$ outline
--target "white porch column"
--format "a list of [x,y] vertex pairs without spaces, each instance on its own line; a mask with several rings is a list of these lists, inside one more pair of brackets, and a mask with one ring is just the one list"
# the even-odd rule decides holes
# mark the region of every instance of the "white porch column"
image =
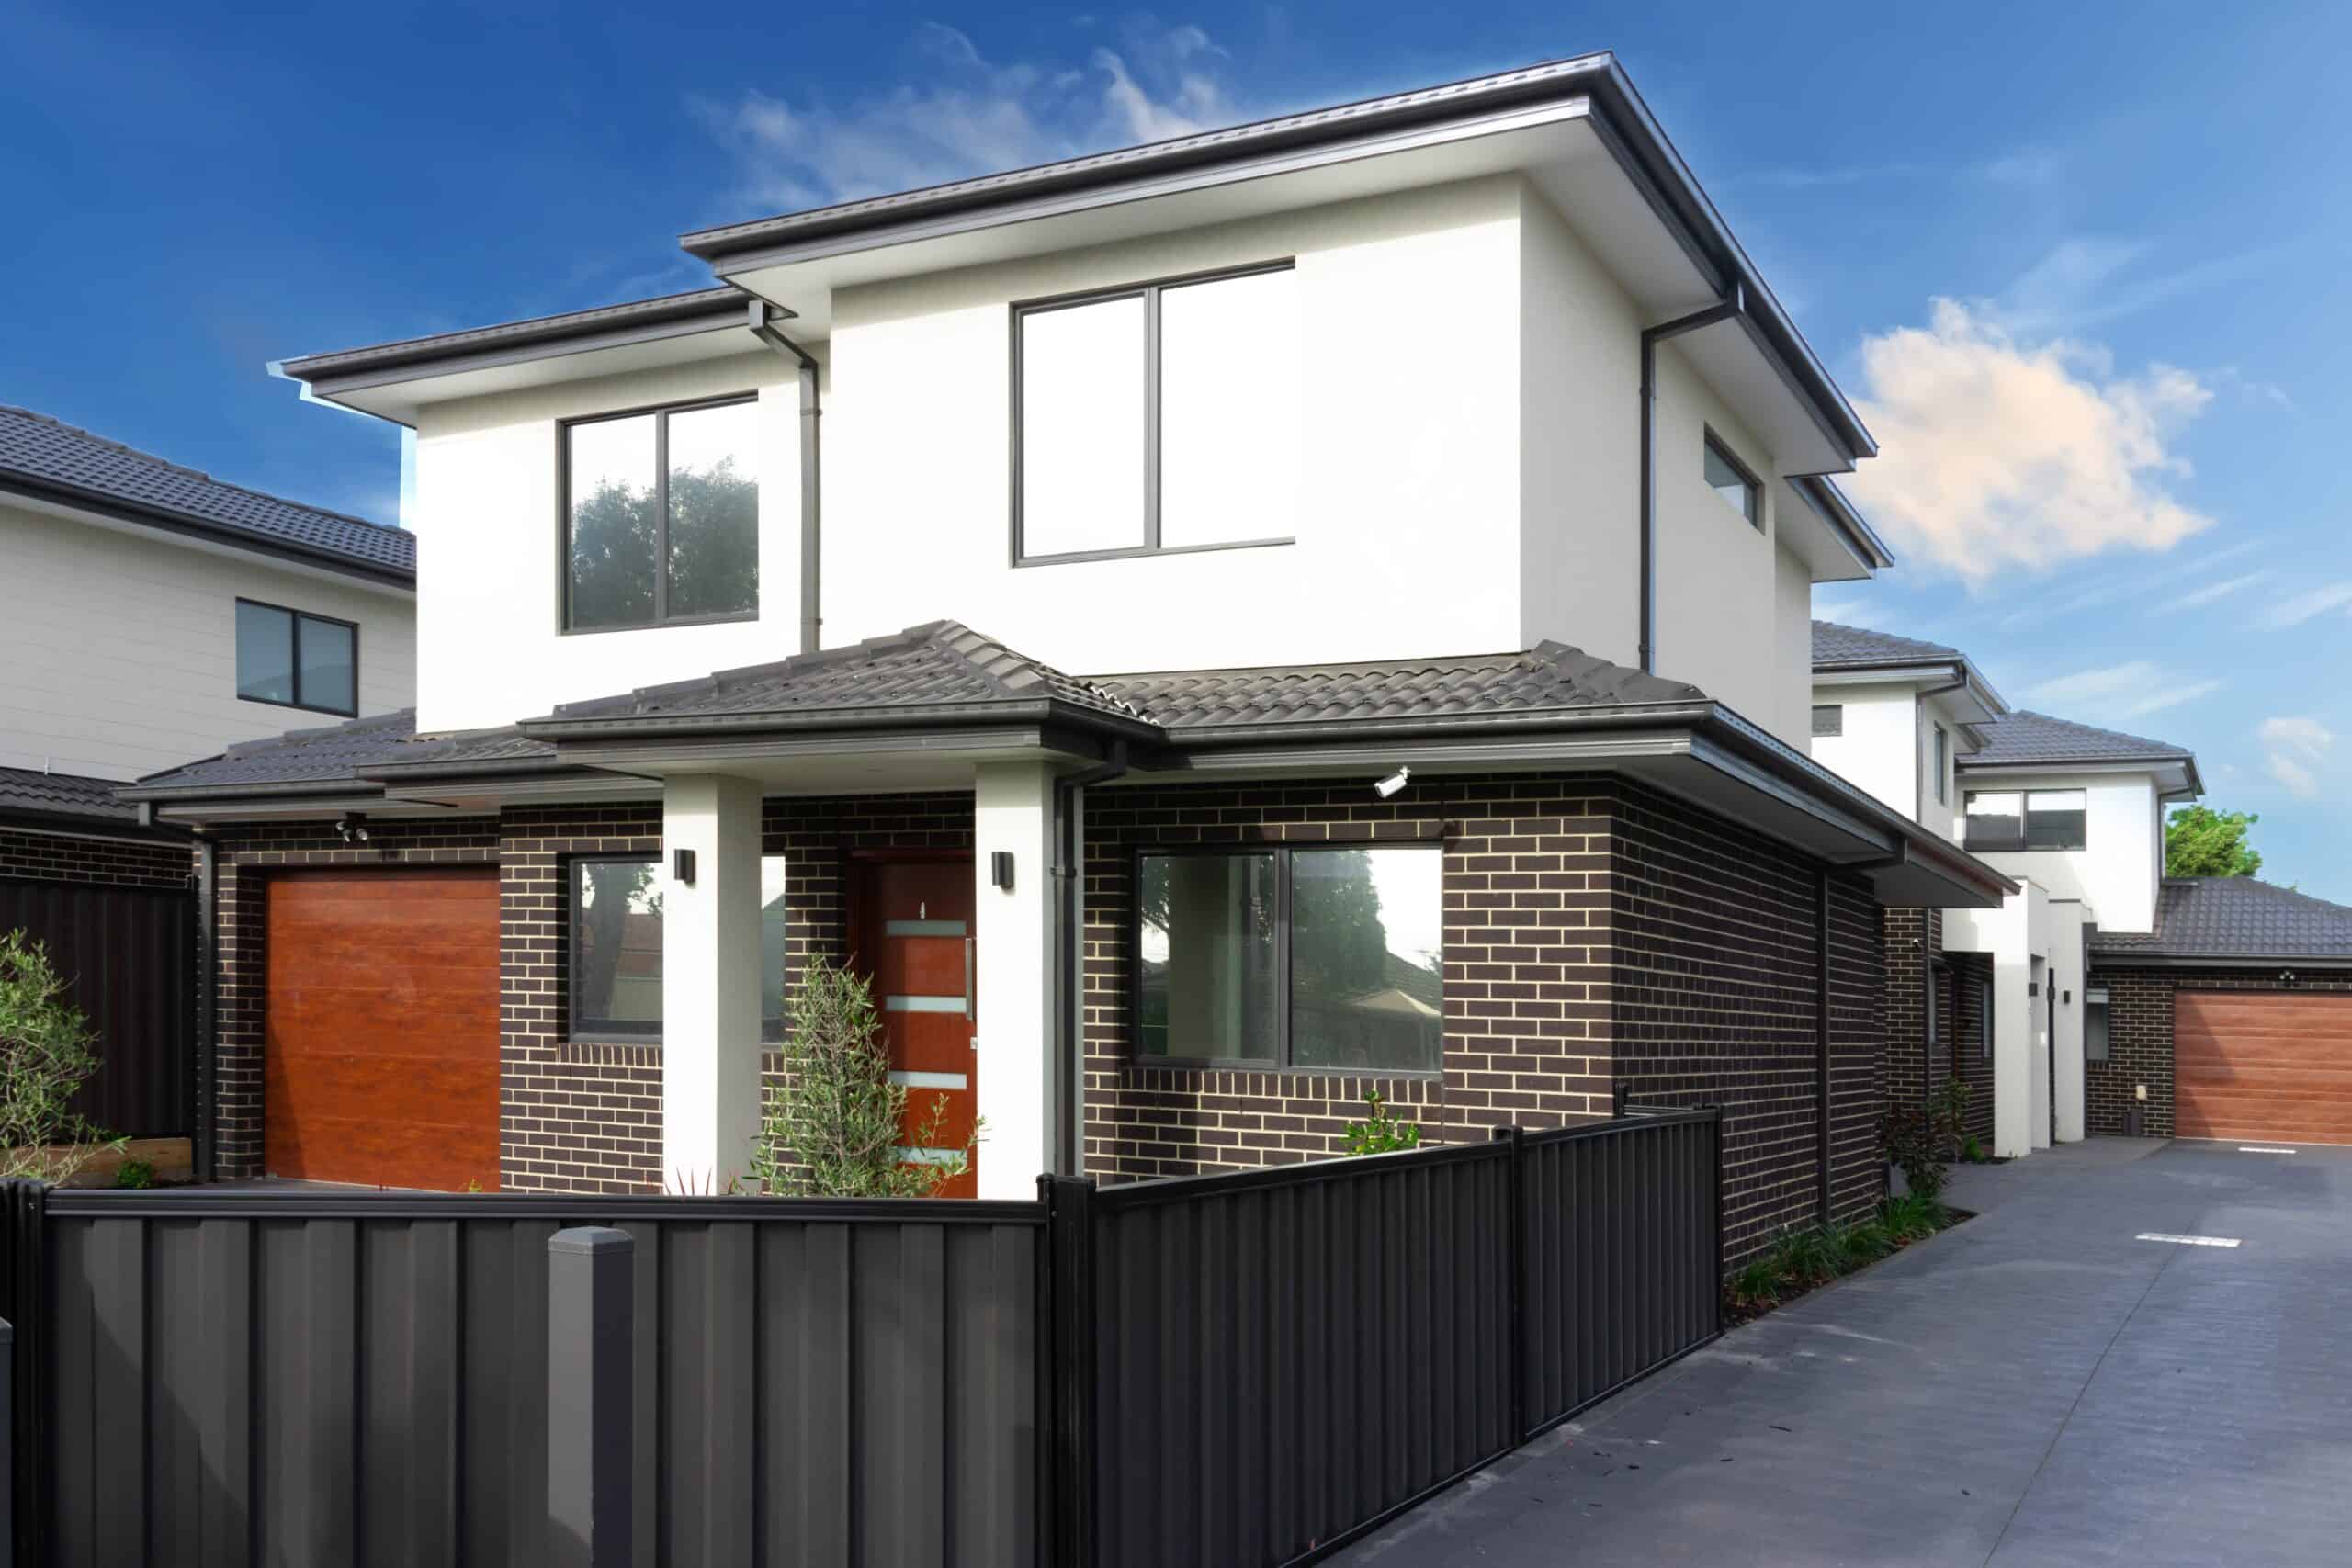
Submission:
[[[1033,1199],[1036,1176],[1052,1168],[1056,1104],[1063,1085],[1051,1048],[1050,943],[1054,926],[1055,895],[1051,886],[1053,771],[1043,762],[979,763],[975,779],[976,975],[977,1110],[988,1124],[977,1157],[978,1196],[983,1199]],[[992,863],[999,851],[1012,855],[1012,887],[993,886]]]
[[[667,779],[663,795],[663,1179],[667,1187],[718,1191],[746,1172],[760,1118],[760,900],[761,790],[753,781],[725,775],[693,775]],[[679,849],[695,853],[694,882],[682,883],[674,872]]]

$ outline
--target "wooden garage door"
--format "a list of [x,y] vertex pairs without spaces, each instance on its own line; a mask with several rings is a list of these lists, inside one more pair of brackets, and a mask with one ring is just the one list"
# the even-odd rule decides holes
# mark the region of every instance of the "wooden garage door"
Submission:
[[2179,992],[2175,1000],[2177,1131],[2180,1136],[2300,1143],[2352,1144],[2352,994]]
[[266,1168],[274,1176],[461,1191],[476,1181],[486,1191],[497,1186],[499,1108],[499,889],[494,867],[307,873],[274,877],[267,887],[264,1110]]

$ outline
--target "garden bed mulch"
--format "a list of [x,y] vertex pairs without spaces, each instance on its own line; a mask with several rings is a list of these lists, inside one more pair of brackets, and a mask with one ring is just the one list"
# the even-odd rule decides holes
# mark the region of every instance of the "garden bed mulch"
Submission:
[[1807,1280],[1785,1280],[1771,1296],[1760,1299],[1740,1295],[1728,1282],[1724,1288],[1722,1324],[1725,1330],[1752,1322],[1837,1281],[1852,1276],[1976,1216],[1975,1212],[1945,1206],[1936,1230],[1925,1235],[1893,1240],[1890,1250],[1860,1260],[1833,1275]]

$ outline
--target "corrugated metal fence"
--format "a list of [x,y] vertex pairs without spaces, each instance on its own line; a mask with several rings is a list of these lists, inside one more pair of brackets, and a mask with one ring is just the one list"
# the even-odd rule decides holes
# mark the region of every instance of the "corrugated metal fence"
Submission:
[[193,1126],[196,918],[192,895],[183,890],[0,878],[0,933],[21,929],[44,946],[59,973],[73,982],[66,999],[84,1012],[97,1033],[102,1066],[75,1098],[71,1108],[107,1131],[139,1137],[187,1136]]
[[1108,1189],[1052,1178],[1035,1203],[818,1202],[763,1199],[580,1199],[233,1192],[139,1195],[7,1189],[0,1315],[17,1325],[13,1439],[17,1561],[28,1563],[547,1563],[549,1379],[568,1364],[548,1340],[548,1240],[571,1224],[611,1224],[633,1237],[631,1517],[637,1564],[1270,1565],[1318,1556],[1716,1331],[1716,1119],[1713,1111],[1661,1114],[1392,1156]]

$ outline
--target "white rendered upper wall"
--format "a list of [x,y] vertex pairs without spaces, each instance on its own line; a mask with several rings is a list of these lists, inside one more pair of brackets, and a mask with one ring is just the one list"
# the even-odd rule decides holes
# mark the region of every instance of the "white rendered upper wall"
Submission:
[[2087,908],[2087,916],[2105,932],[2146,932],[2152,930],[2163,860],[2163,809],[2152,774],[2133,773],[1963,774],[1961,790],[2082,790],[2086,795],[2084,849],[1976,852],[1985,863],[2013,878],[2030,879],[2046,889],[2053,899],[2080,899]]
[[[1628,665],[1638,659],[1639,332],[1634,304],[1543,195],[1519,175],[1505,175],[840,290],[823,343],[823,644],[834,646],[951,616],[1072,672],[1424,657],[1505,650],[1552,637]],[[760,353],[426,407],[417,428],[417,502],[424,551],[420,724],[428,730],[500,725],[571,700],[784,657],[798,650],[797,384],[786,359]],[[1216,479],[1231,495],[1295,493],[1286,544],[1021,565],[1012,562],[1012,306],[1024,301],[1277,262],[1290,262],[1300,351],[1295,453]],[[568,635],[560,629],[559,421],[757,389],[761,399],[759,616],[750,622]],[[1775,546],[1768,488],[1760,529],[1703,483],[1701,450],[1710,429],[1759,476],[1775,474],[1773,460],[1670,344],[1658,355],[1657,665],[1803,746],[1809,684],[1804,569]]]
[[1918,818],[1919,780],[1917,739],[1919,705],[1913,687],[1905,682],[1864,684],[1826,684],[1811,688],[1811,705],[1838,707],[1838,735],[1807,737],[1812,757],[1906,818]]
[[415,602],[404,592],[371,589],[342,574],[268,564],[246,553],[182,543],[148,529],[113,528],[24,507],[0,504],[0,578],[9,595],[0,631],[0,765],[125,781],[216,754],[232,743],[272,737],[289,728],[337,724],[345,717],[237,696],[236,602],[243,598],[357,625],[357,706],[364,716],[407,707],[415,693]]

